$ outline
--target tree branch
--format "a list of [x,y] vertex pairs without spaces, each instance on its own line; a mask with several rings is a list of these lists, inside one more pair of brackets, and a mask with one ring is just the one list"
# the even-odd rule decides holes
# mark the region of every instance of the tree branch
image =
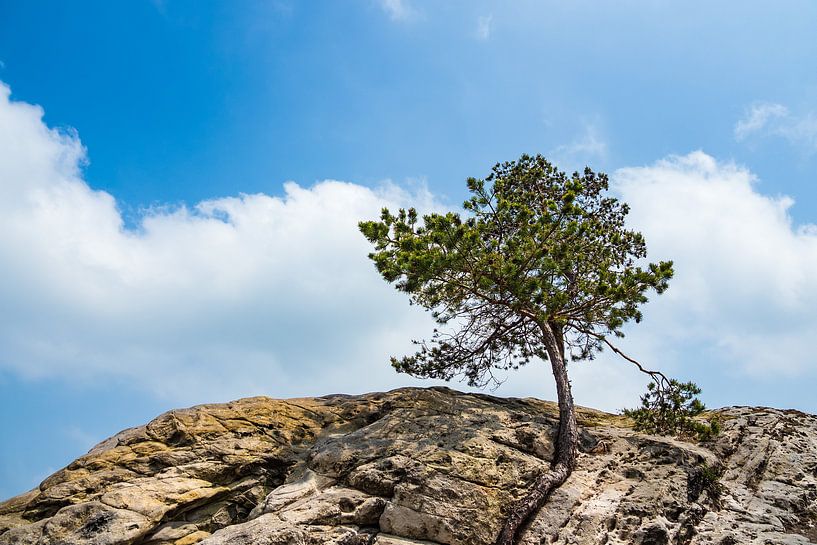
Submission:
[[596,333],[592,331],[576,328],[580,332],[597,339],[605,344],[614,352],[637,367],[639,371],[649,376],[655,382],[657,387],[664,389],[670,386],[671,382],[669,378],[662,372],[645,368],[641,363],[626,354],[614,345],[604,336]]

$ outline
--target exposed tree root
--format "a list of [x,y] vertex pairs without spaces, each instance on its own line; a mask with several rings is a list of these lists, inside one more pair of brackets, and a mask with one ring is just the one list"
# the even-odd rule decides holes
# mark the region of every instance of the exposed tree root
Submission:
[[571,468],[562,463],[557,463],[554,467],[537,478],[530,492],[513,506],[496,541],[496,545],[513,545],[521,528],[542,506],[553,491],[563,484],[572,472]]
[[556,385],[560,419],[556,443],[556,455],[552,467],[537,478],[528,494],[513,506],[499,534],[496,545],[513,545],[520,530],[527,520],[539,510],[551,493],[565,482],[575,468],[577,463],[578,431],[574,404],[564,358],[564,346],[561,329],[554,324],[542,325],[542,331]]

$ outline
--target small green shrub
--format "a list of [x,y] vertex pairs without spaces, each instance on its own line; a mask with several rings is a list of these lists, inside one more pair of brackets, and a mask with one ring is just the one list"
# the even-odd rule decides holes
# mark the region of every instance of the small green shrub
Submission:
[[659,435],[670,435],[701,441],[709,440],[721,430],[717,419],[711,417],[707,422],[696,419],[705,409],[704,405],[696,396],[702,391],[697,385],[691,382],[682,383],[674,379],[662,380],[649,383],[647,392],[641,396],[641,407],[637,409],[624,409],[623,413],[634,420],[636,430]]
[[720,465],[711,466],[705,463],[703,463],[692,469],[688,474],[687,492],[689,501],[698,501],[702,492],[706,491],[708,498],[716,509],[720,509],[721,505],[721,497],[724,492],[724,486],[720,481],[723,469]]

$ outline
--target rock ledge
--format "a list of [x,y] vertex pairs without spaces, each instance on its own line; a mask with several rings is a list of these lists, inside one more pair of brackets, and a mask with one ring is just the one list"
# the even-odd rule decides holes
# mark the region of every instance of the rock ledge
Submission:
[[[506,399],[430,387],[354,396],[280,400],[253,398],[168,412],[146,425],[121,432],[44,481],[38,489],[0,504],[0,545],[79,544],[106,545],[282,545],[286,544],[387,545],[430,544],[487,545],[494,542],[505,508],[522,495],[553,457],[552,440],[557,424],[555,404],[532,399]],[[632,432],[625,418],[580,408],[581,452],[578,468],[530,524],[522,541],[526,544],[804,544],[817,542],[817,417],[794,411],[740,407],[718,410],[724,430],[711,444],[699,445]]]

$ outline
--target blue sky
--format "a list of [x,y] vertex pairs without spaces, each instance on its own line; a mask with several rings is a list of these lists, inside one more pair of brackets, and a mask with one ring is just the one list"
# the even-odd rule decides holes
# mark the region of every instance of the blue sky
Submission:
[[[407,347],[407,336],[422,336],[429,323],[373,273],[353,224],[385,204],[443,208],[457,206],[465,197],[464,178],[486,174],[494,162],[540,151],[568,170],[589,165],[612,174],[617,193],[633,205],[633,225],[644,231],[655,259],[676,258],[678,277],[665,297],[647,306],[645,324],[624,340],[630,352],[701,385],[709,405],[768,404],[816,411],[817,364],[807,343],[817,329],[810,303],[817,303],[817,230],[817,64],[817,5],[813,2],[489,2],[356,1],[352,2],[17,2],[0,2],[0,214],[0,258],[6,265],[0,283],[0,401],[3,405],[0,445],[0,498],[22,492],[90,447],[95,442],[173,407],[255,394],[287,396],[379,389],[413,383],[389,370],[384,358]],[[635,401],[643,380],[604,358],[574,371],[578,401],[610,410]],[[547,372],[531,367],[499,389],[498,394],[552,397]]]

